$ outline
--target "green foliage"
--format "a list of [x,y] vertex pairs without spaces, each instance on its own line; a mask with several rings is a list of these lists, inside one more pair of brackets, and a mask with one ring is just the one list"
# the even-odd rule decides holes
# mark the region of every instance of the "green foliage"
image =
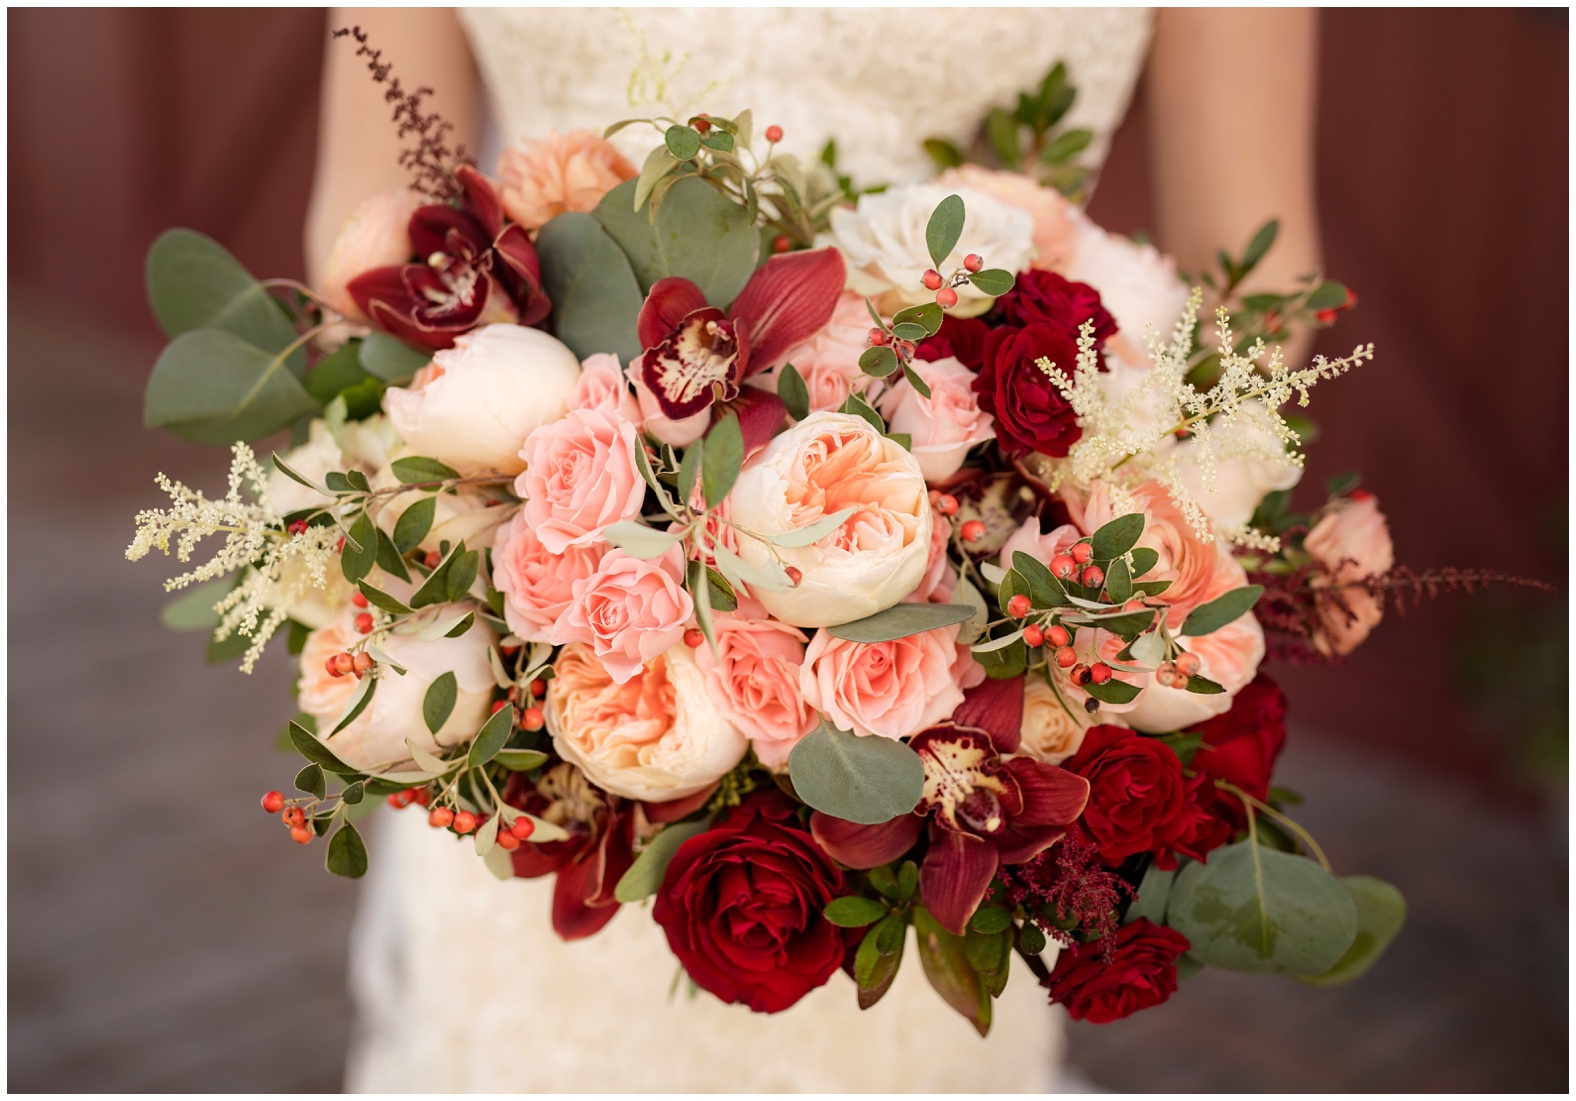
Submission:
[[418,546],[430,530],[435,519],[436,496],[422,498],[405,509],[398,518],[391,539],[396,552],[401,555],[407,554]]
[[[198,330],[220,330],[253,347],[269,353],[279,353],[295,341],[298,334],[287,316],[268,292],[229,252],[208,236],[186,229],[172,229],[161,235],[150,249],[145,268],[150,305],[162,328],[171,339]],[[297,348],[288,358],[288,370],[298,378],[305,367],[305,352]]]
[[802,376],[790,362],[784,365],[778,372],[777,394],[782,399],[790,417],[797,421],[805,419],[809,414],[810,409],[807,388]]
[[376,562],[378,532],[370,517],[363,511],[356,518],[348,531],[340,557],[342,573],[348,581],[355,585],[370,573]]
[[676,124],[667,129],[664,135],[665,147],[679,161],[689,160],[698,154],[702,143],[700,134],[690,127]]
[[825,628],[834,637],[859,643],[874,643],[902,638],[962,622],[972,617],[975,609],[969,605],[900,603],[865,618]]
[[912,912],[918,952],[927,978],[933,987],[949,1005],[972,1023],[981,1036],[988,1034],[991,1017],[991,1000],[968,956],[963,938],[946,930],[924,907],[915,907]]
[[898,358],[891,347],[883,345],[866,349],[859,357],[858,364],[864,373],[873,377],[882,378],[889,376],[897,370],[899,365]]
[[823,915],[830,923],[841,927],[858,928],[872,925],[885,917],[889,909],[888,903],[856,895],[849,895],[834,899],[824,908]]
[[861,1009],[868,1009],[881,999],[890,987],[901,962],[906,936],[906,922],[903,914],[891,913],[865,934],[855,955],[854,976],[859,991],[858,1002]]
[[1398,889],[1383,880],[1366,876],[1341,877],[1340,882],[1355,903],[1357,915],[1357,933],[1352,945],[1329,971],[1315,976],[1300,976],[1300,981],[1317,986],[1333,986],[1349,982],[1363,975],[1372,967],[1404,925],[1407,912],[1405,900]]
[[926,231],[927,249],[935,267],[939,270],[960,241],[965,222],[965,207],[961,197],[954,194],[943,198],[928,220]]
[[339,760],[333,752],[311,732],[292,719],[288,725],[289,740],[295,750],[310,761],[320,765],[327,771],[332,772],[343,777],[360,779],[362,775],[359,771]]
[[411,456],[397,459],[391,463],[391,469],[396,478],[403,484],[421,484],[458,479],[460,475],[456,470],[437,460],[426,456]]
[[710,816],[698,820],[672,823],[666,826],[650,841],[621,878],[615,888],[615,899],[622,903],[634,903],[656,894],[660,887],[667,868],[673,857],[684,842],[708,829],[711,822]]
[[551,219],[540,231],[536,244],[541,265],[543,286],[553,305],[554,334],[582,359],[597,353],[613,353],[626,365],[638,358],[642,351],[636,331],[636,320],[645,296],[628,258],[596,218],[586,213],[568,212]]
[[985,269],[969,275],[969,283],[982,293],[994,297],[998,297],[1011,291],[1015,283],[1014,275],[1004,269]]
[[732,302],[754,271],[761,241],[745,209],[702,179],[677,179],[652,217],[633,203],[636,181],[625,181],[602,198],[593,215],[628,259],[643,295],[661,278],[678,275],[697,284],[707,302],[720,307]]
[[507,742],[513,727],[514,713],[512,708],[504,707],[493,713],[482,727],[471,744],[466,760],[467,768],[478,768],[492,761]]
[[315,763],[310,763],[299,771],[294,780],[294,785],[296,789],[312,795],[318,799],[323,799],[326,794],[326,781],[322,767]]
[[741,470],[744,457],[744,446],[738,417],[728,412],[707,433],[701,476],[703,495],[708,506],[714,508],[719,506],[733,486]]
[[1183,635],[1195,636],[1206,635],[1233,622],[1252,609],[1263,592],[1263,586],[1249,585],[1231,591],[1197,608],[1187,616],[1181,629]]
[[362,367],[368,374],[390,384],[401,385],[409,381],[417,371],[431,360],[431,351],[418,349],[388,334],[374,331],[360,345],[359,360]]
[[436,735],[452,713],[456,702],[458,693],[456,675],[451,671],[446,671],[429,685],[423,699],[423,719],[430,733]]
[[329,841],[326,857],[326,867],[331,873],[349,878],[359,878],[365,874],[368,866],[368,858],[364,843],[355,827],[346,821]]
[[1123,923],[1130,923],[1141,918],[1147,918],[1156,925],[1165,924],[1165,917],[1172,887],[1179,870],[1164,871],[1151,862],[1140,882],[1137,895],[1129,903]]
[[1090,539],[1094,561],[1099,562],[1110,560],[1131,550],[1144,531],[1144,519],[1142,513],[1132,513],[1115,518],[1098,529]]
[[213,607],[234,587],[235,578],[225,577],[202,583],[185,590],[181,595],[164,606],[161,612],[161,620],[168,629],[176,631],[212,630],[218,625],[220,617]]
[[302,379],[303,387],[320,404],[327,405],[338,397],[345,397],[347,415],[352,419],[361,419],[380,411],[384,382],[369,374],[360,364],[360,340],[350,340],[312,366]]
[[943,169],[962,166],[965,162],[964,154],[954,144],[945,140],[931,137],[923,142],[923,147],[930,156],[938,168]]
[[791,781],[799,798],[812,808],[835,817],[862,824],[878,824],[912,811],[919,801],[924,783],[924,767],[918,755],[904,743],[880,737],[862,737],[837,729],[824,722],[794,746],[789,759]]
[[255,346],[226,330],[208,328],[184,332],[165,348],[155,365],[145,396],[144,425],[162,428],[187,441],[217,446],[228,446],[237,440],[252,440],[286,428],[292,421],[320,407],[289,368],[290,357]]

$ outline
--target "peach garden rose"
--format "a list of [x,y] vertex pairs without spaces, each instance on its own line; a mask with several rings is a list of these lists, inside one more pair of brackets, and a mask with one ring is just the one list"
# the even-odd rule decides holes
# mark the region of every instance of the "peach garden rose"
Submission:
[[837,638],[825,631],[818,631],[807,648],[800,674],[800,687],[806,700],[838,727],[865,736],[905,738],[951,715],[964,698],[953,670],[962,666],[956,643],[958,627],[950,626],[880,643],[857,643]]
[[544,139],[526,139],[522,147],[506,149],[499,160],[500,196],[505,211],[512,220],[529,230],[536,230],[561,212],[591,212],[610,189],[635,176],[637,170],[612,144],[591,131],[577,130],[560,135],[554,130]]
[[[1317,522],[1304,540],[1304,550],[1329,570],[1335,582],[1348,582],[1389,571],[1394,565],[1393,545],[1385,518],[1372,494],[1360,493],[1336,505]],[[1326,656],[1350,654],[1382,619],[1383,605],[1379,598],[1357,587],[1341,588],[1339,605],[1333,598],[1320,600],[1321,627],[1313,639],[1315,647]]]
[[660,560],[644,561],[617,549],[608,550],[592,574],[573,583],[570,602],[550,632],[549,639],[555,645],[574,642],[590,645],[616,682],[623,683],[636,676],[645,664],[680,641],[694,610],[691,596],[682,584],[684,564],[676,546]]
[[518,454],[526,466],[515,482],[515,490],[524,500],[525,515],[546,549],[561,554],[568,546],[595,543],[605,527],[639,514],[647,488],[638,470],[634,449],[640,446],[634,425],[617,414],[594,408],[574,410],[561,420],[534,431]]

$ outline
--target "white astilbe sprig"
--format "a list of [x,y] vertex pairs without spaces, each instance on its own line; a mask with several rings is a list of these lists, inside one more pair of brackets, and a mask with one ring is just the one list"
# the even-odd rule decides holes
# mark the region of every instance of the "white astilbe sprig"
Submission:
[[240,582],[213,609],[221,618],[213,639],[220,642],[237,632],[252,640],[242,660],[241,671],[250,673],[267,642],[288,617],[288,609],[329,584],[329,569],[335,566],[340,531],[335,527],[309,527],[295,534],[283,531],[283,519],[268,492],[268,476],[247,444],[235,443],[227,494],[220,500],[209,500],[202,494],[160,473],[155,482],[171,497],[171,508],[144,510],[136,515],[137,533],[125,556],[135,562],[155,549],[169,555],[172,541],[178,561],[190,562],[199,543],[210,536],[223,534],[224,541],[209,560],[165,582],[166,592],[219,578],[236,571],[245,571]]
[[1070,404],[1084,432],[1065,459],[1051,464],[1051,489],[1070,481],[1084,486],[1103,481],[1114,495],[1124,486],[1151,479],[1165,486],[1180,511],[1205,543],[1219,537],[1262,549],[1274,538],[1246,530],[1214,532],[1202,506],[1185,485],[1172,450],[1178,433],[1186,433],[1206,494],[1213,491],[1216,463],[1229,459],[1244,459],[1297,469],[1304,457],[1295,450],[1302,440],[1277,410],[1295,398],[1299,407],[1308,405],[1308,390],[1319,381],[1336,377],[1374,356],[1372,344],[1358,345],[1351,354],[1332,361],[1317,355],[1308,366],[1292,370],[1284,362],[1280,348],[1269,349],[1261,338],[1239,354],[1224,307],[1217,310],[1216,339],[1221,372],[1213,386],[1203,392],[1189,384],[1193,333],[1202,301],[1202,290],[1194,288],[1167,344],[1152,328],[1146,335],[1152,365],[1133,386],[1113,389],[1102,385],[1091,320],[1080,327],[1078,360],[1073,375],[1043,358],[1037,363]]

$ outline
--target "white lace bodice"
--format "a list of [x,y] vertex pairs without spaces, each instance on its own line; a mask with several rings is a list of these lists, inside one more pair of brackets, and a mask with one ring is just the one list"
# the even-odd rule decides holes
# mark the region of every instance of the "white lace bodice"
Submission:
[[[948,8],[464,9],[461,14],[491,96],[496,123],[504,143],[578,127],[600,131],[615,120],[661,114],[682,118],[701,111],[729,117],[749,107],[759,127],[781,125],[784,149],[807,158],[817,156],[828,137],[837,139],[841,168],[861,184],[910,182],[928,176],[932,166],[920,143],[931,136],[967,145],[990,106],[1013,107],[1018,92],[1035,88],[1058,59],[1065,62],[1078,94],[1066,121],[1096,134],[1087,158],[1097,164],[1125,112],[1149,42],[1152,19],[1148,8],[976,8],[958,4]],[[616,136],[637,163],[656,142],[647,128],[631,128]]]
[[[841,973],[785,1013],[766,1017],[701,994],[670,996],[678,966],[646,907],[626,906],[598,936],[569,945],[556,939],[549,924],[551,880],[496,882],[467,844],[426,827],[423,814],[387,815],[372,839],[372,867],[352,948],[352,982],[359,1014],[347,1085],[368,1091],[1042,1092],[1056,1088],[1062,1049],[1062,1015],[1023,969],[1015,970],[984,1041],[928,987],[911,943],[892,990],[874,1010],[859,1012],[852,982]],[[485,9],[461,13],[492,98],[496,136],[506,141],[655,114],[754,112],[757,126],[780,125],[786,150],[814,158],[830,136],[838,141],[840,168],[864,185],[922,179],[931,171],[920,142],[931,135],[966,144],[990,106],[1012,107],[1017,92],[1035,87],[1057,60],[1064,60],[1079,94],[1067,121],[1095,132],[1087,163],[1098,163],[1126,107],[1149,41],[1150,14],[1136,9],[974,9]],[[632,128],[619,137],[637,163],[653,144],[653,134]]]

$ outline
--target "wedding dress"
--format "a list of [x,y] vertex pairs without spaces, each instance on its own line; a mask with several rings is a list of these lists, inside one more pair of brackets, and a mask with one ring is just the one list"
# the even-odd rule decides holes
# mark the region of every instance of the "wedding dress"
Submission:
[[[859,1011],[852,981],[841,972],[786,1012],[767,1017],[689,990],[647,906],[624,906],[605,930],[585,941],[562,943],[549,927],[551,879],[496,881],[466,842],[429,827],[415,808],[382,816],[372,841],[372,865],[352,943],[351,980],[359,1015],[346,1078],[349,1089],[378,1092],[1046,1092],[1056,1089],[1063,1042],[1063,1016],[1019,961],[983,1040],[929,988],[911,944],[890,993],[870,1011]],[[462,13],[503,141],[656,114],[730,116],[749,106],[758,126],[780,125],[784,149],[812,159],[835,137],[841,170],[863,185],[921,180],[931,171],[920,141],[934,135],[966,144],[990,106],[1010,106],[1062,59],[1079,94],[1067,122],[1094,131],[1088,163],[1098,163],[1128,103],[1150,37],[1151,13],[1132,9],[958,9],[469,10]],[[637,165],[649,149],[651,135],[632,127],[617,136]]]

